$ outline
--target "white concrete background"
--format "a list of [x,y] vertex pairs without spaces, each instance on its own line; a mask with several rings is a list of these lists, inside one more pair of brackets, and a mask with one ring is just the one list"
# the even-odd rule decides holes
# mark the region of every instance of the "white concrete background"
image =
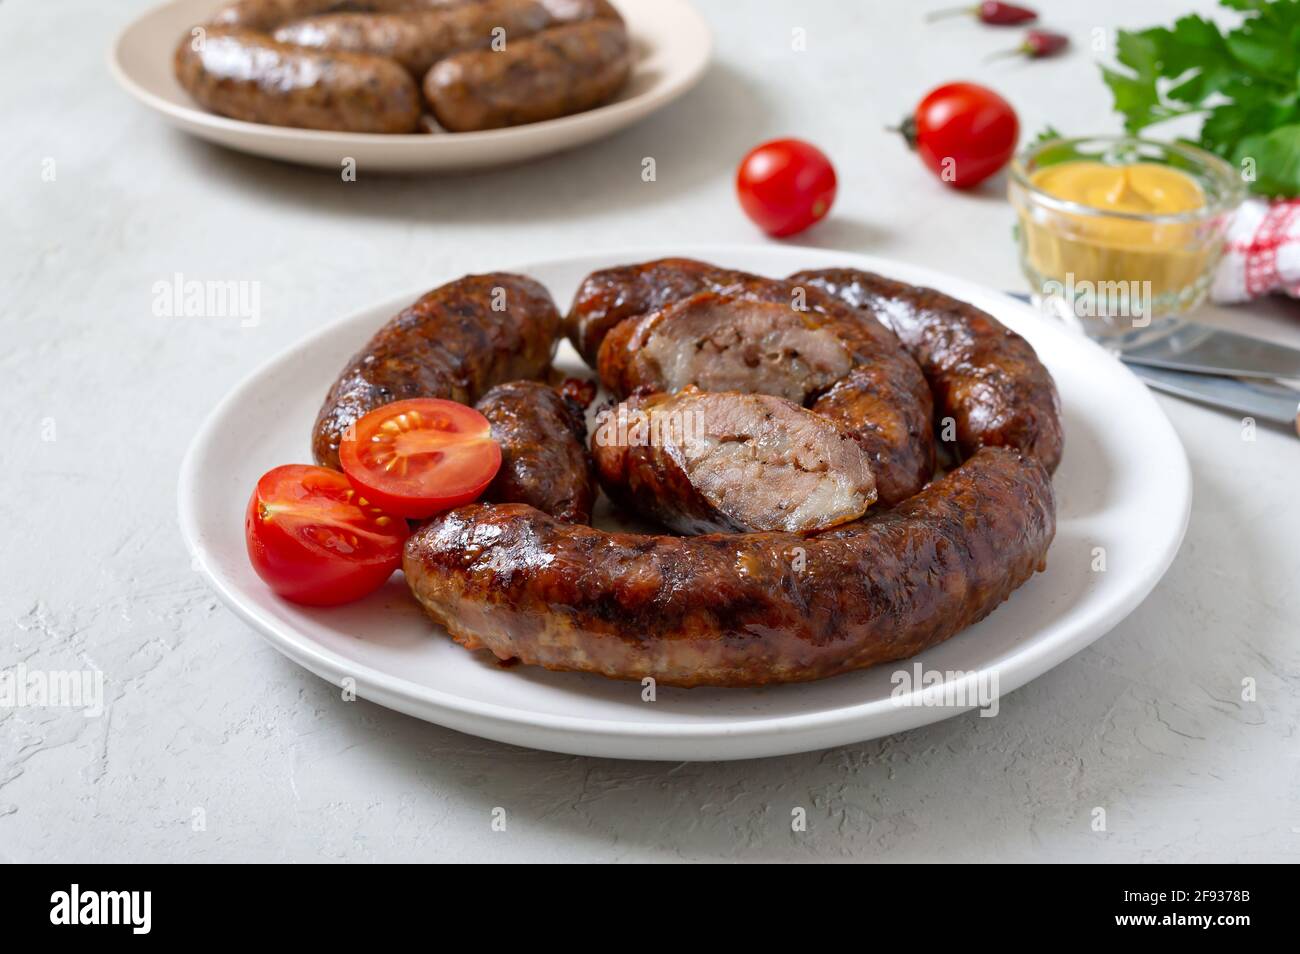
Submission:
[[[944,2],[700,2],[718,33],[717,62],[699,89],[662,115],[596,147],[514,170],[455,180],[362,178],[358,182],[225,152],[174,132],[112,85],[103,61],[112,35],[147,2],[5,0],[0,7],[2,213],[0,411],[8,425],[0,477],[0,667],[103,668],[109,705],[98,720],[60,709],[0,709],[0,859],[11,861],[208,860],[1276,860],[1300,858],[1299,651],[1300,441],[1270,430],[1245,443],[1235,418],[1163,399],[1195,468],[1196,502],[1187,539],[1166,580],[1133,616],[1087,651],[1004,700],[999,718],[962,717],[896,737],[796,757],[730,764],[621,763],[510,749],[355,702],[281,657],[222,607],[191,568],[175,523],[175,474],[191,434],[220,396],[257,365],[314,329],[395,290],[534,257],[662,240],[762,242],[733,202],[731,171],[748,146],[783,133],[819,142],[837,163],[842,188],[832,218],[801,241],[926,264],[999,287],[1020,287],[1001,182],[971,196],[947,192],[883,129],[939,81],[973,77],[1013,100],[1030,135],[1047,121],[1073,133],[1119,129],[1087,45],[1095,27],[1152,25],[1198,3],[1038,0],[1078,46],[1058,62],[982,64],[1017,35],[956,21],[926,28],[921,12]],[[151,285],[180,271],[190,278],[260,280],[264,321],[253,329],[232,320],[166,320],[151,316]],[[1211,316],[1300,345],[1300,307],[1275,303]],[[791,807],[807,808],[808,832],[790,832]],[[658,158],[658,182],[640,181],[640,160]],[[489,830],[492,807],[508,809],[508,831]],[[808,52],[790,52],[792,28],[807,29]],[[1093,807],[1106,808],[1108,831],[1091,830]],[[1258,701],[1241,701],[1244,677],[1257,680]],[[41,180],[44,159],[56,161],[56,181]],[[207,830],[191,830],[201,807]]]

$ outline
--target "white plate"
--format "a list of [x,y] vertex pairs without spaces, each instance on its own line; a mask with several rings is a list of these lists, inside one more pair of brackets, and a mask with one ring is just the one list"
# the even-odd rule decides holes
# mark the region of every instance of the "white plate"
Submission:
[[[860,267],[947,291],[996,315],[1031,341],[1057,381],[1065,410],[1066,452],[1056,478],[1058,530],[1045,573],[1038,574],[987,619],[910,661],[813,683],[749,690],[659,688],[656,702],[642,702],[640,684],[524,667],[505,669],[456,645],[423,616],[398,576],[370,599],[339,609],[310,611],[279,600],[256,578],[245,556],[242,512],[257,477],[275,465],[310,461],[309,434],[323,395],[344,363],[381,324],[427,289],[418,288],[334,324],[267,364],[222,401],[202,428],[183,462],[179,487],[180,522],[187,544],[222,599],[290,658],[337,685],[351,677],[358,695],[388,707],[472,734],[526,746],[584,755],[675,760],[735,759],[807,751],[885,735],[953,716],[965,708],[917,706],[918,695],[892,699],[891,673],[919,661],[926,671],[997,671],[1001,694],[1012,691],[1088,645],[1130,613],[1162,577],[1181,543],[1190,508],[1191,478],[1183,447],[1154,399],[1137,379],[1102,349],[996,292],[922,268],[845,253],[785,247],[670,247],[567,258],[512,267],[543,282],[564,309],[582,278],[595,269],[669,255],[687,255],[771,276],[830,266]],[[566,341],[559,359],[566,371],[584,367]],[[1094,571],[1099,546],[1104,548],[1105,570]]]
[[627,22],[637,56],[632,77],[615,101],[591,111],[554,120],[500,130],[467,133],[386,135],[295,129],[228,119],[201,109],[179,85],[172,71],[172,54],[181,37],[223,5],[224,0],[175,0],[144,13],[119,34],[109,54],[109,70],[128,92],[180,128],[201,138],[247,153],[338,170],[345,156],[355,159],[360,169],[400,172],[435,172],[464,171],[524,161],[591,142],[634,124],[684,94],[702,77],[710,58],[712,39],[709,27],[687,0],[613,0]]

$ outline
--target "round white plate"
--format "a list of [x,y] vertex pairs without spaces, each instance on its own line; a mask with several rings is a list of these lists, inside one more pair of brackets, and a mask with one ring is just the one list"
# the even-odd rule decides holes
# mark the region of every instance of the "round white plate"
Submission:
[[399,172],[436,172],[465,171],[524,161],[578,146],[609,135],[643,119],[688,91],[702,77],[710,58],[712,38],[708,25],[686,0],[612,0],[626,19],[637,58],[630,82],[614,101],[594,110],[554,120],[499,130],[465,133],[384,135],[297,129],[233,120],[205,111],[190,98],[173,76],[172,55],[181,37],[223,5],[224,0],[174,0],[144,13],[119,34],[109,54],[109,70],[128,92],[180,128],[203,139],[244,152],[297,163],[339,169],[345,156],[353,158],[360,169]]
[[[564,309],[584,275],[602,267],[680,254],[779,278],[802,268],[860,267],[947,291],[996,315],[1031,342],[1056,378],[1065,410],[1066,452],[1056,478],[1058,532],[1046,568],[982,622],[911,660],[817,682],[752,690],[659,688],[655,702],[642,701],[641,684],[518,666],[508,669],[456,645],[421,613],[398,574],[381,592],[357,604],[330,610],[308,610],[279,600],[256,578],[245,556],[243,510],[256,478],[276,464],[310,462],[309,435],[322,397],[345,362],[381,324],[427,289],[413,290],[334,324],[264,366],[222,401],[199,432],[183,463],[179,486],[180,523],[189,548],[222,599],[282,652],[313,672],[382,705],[461,731],[514,744],[583,755],[672,760],[738,759],[813,750],[889,734],[946,718],[970,707],[920,705],[919,691],[894,697],[894,672],[996,672],[1000,693],[1008,693],[1084,648],[1130,613],[1159,581],[1181,543],[1190,509],[1191,480],[1185,452],[1148,389],[1104,350],[1001,294],[926,269],[845,253],[782,247],[671,247],[582,256],[512,267],[543,282]],[[584,367],[566,341],[561,347],[559,366],[577,372]]]

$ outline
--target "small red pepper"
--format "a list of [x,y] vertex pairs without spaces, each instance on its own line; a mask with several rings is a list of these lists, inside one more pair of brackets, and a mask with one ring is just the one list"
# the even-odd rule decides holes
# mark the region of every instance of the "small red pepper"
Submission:
[[992,55],[989,59],[1013,56],[1025,56],[1032,59],[1050,57],[1064,50],[1069,44],[1069,36],[1049,31],[1035,29],[1027,31],[1024,41],[1021,45],[1011,50],[1003,51]]
[[973,15],[986,25],[1016,25],[1036,20],[1038,15],[1036,11],[1029,8],[991,0],[986,0],[978,5],[938,11],[929,15],[926,19],[930,21],[957,15]]

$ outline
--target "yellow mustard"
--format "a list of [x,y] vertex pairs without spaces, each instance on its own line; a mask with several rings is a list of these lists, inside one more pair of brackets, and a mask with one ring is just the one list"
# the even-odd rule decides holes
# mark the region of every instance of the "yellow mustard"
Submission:
[[[1162,222],[1097,214],[1041,213],[1022,217],[1027,263],[1042,277],[1062,280],[1070,274],[1076,282],[1150,282],[1150,293],[1156,296],[1185,289],[1200,277],[1213,250],[1199,234],[1195,222]],[[1103,212],[1143,216],[1172,215],[1204,208],[1207,199],[1200,184],[1191,176],[1169,166],[1144,162],[1116,165],[1087,160],[1073,160],[1044,167],[1031,174],[1030,183],[1049,195]]]

